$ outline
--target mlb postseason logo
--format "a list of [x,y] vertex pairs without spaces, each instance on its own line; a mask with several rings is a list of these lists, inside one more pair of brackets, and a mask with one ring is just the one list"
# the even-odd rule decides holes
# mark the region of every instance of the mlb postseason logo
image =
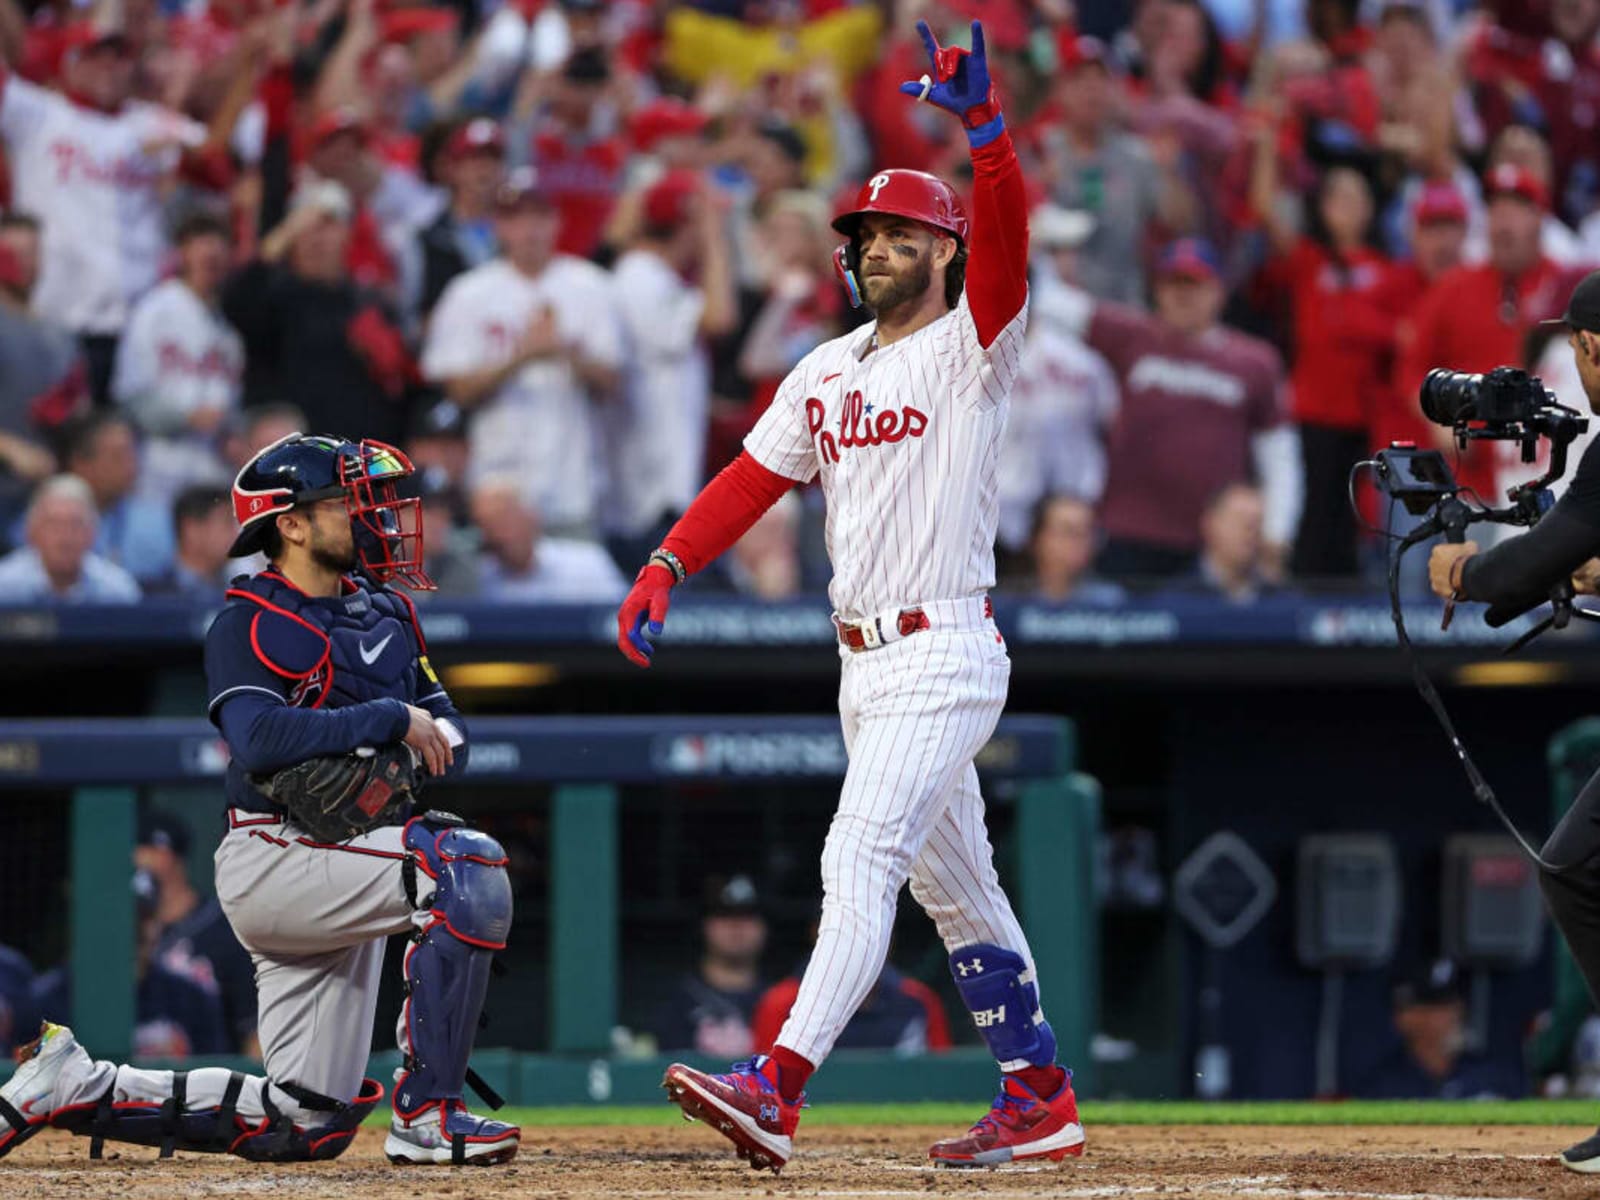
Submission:
[[753,776],[793,776],[831,778],[842,777],[847,763],[842,736],[836,733],[767,732],[688,734],[659,737],[651,745],[651,763],[662,775],[692,777]]

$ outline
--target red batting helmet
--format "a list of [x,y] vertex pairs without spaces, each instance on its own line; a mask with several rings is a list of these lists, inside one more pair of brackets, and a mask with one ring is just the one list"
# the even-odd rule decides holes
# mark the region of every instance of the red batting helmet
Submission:
[[855,208],[836,217],[832,224],[835,230],[853,239],[861,218],[868,213],[882,213],[906,217],[934,227],[966,243],[968,229],[968,219],[960,200],[949,184],[929,173],[905,169],[891,169],[874,174],[859,190]]

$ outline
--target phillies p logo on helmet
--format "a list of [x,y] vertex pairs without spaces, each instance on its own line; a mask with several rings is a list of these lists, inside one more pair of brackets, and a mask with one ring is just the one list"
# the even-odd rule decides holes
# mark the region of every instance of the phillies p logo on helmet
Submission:
[[868,204],[876,204],[880,191],[890,183],[890,176],[885,173],[879,173],[870,180],[868,185],[869,195]]

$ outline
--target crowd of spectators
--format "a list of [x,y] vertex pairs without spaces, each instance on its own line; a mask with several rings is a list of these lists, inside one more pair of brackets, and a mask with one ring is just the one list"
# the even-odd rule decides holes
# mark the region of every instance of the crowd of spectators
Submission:
[[[1600,248],[1600,0],[1128,0],[677,0],[0,0],[0,552],[0,599],[123,602],[153,593],[207,594],[229,575],[227,482],[249,454],[292,429],[397,442],[417,461],[440,593],[514,603],[616,599],[637,562],[739,443],[800,357],[860,319],[831,276],[829,219],[876,168],[918,167],[964,185],[971,175],[959,128],[896,90],[923,72],[915,20],[954,40],[980,16],[1034,204],[1031,321],[999,473],[1003,581],[1036,596],[1102,604],[1140,587],[1207,592],[1244,604],[1272,589],[1373,580],[1382,551],[1349,506],[1349,468],[1390,438],[1444,444],[1417,414],[1416,389],[1428,367],[1542,366],[1559,394],[1569,373],[1534,335]],[[780,507],[715,574],[713,587],[781,598],[825,579],[815,487]],[[1461,459],[1462,480],[1489,497],[1528,469],[1479,445]]]

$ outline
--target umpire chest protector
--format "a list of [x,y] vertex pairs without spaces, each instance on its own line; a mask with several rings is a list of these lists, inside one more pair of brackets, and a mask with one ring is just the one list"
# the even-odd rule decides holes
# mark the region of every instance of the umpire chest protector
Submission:
[[264,666],[290,683],[290,704],[305,707],[340,707],[380,698],[397,698],[410,703],[418,693],[416,674],[419,656],[425,654],[414,607],[405,595],[385,590],[372,591],[346,577],[340,597],[309,597],[272,570],[235,583],[226,593],[231,602],[257,608],[249,626],[251,651]]

